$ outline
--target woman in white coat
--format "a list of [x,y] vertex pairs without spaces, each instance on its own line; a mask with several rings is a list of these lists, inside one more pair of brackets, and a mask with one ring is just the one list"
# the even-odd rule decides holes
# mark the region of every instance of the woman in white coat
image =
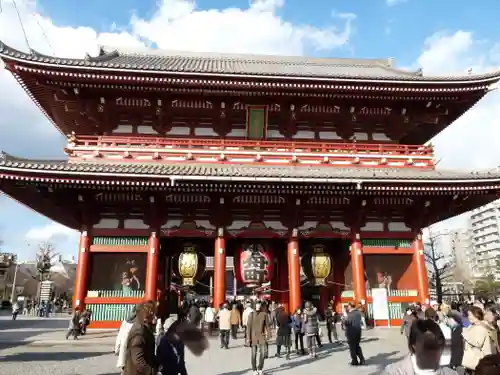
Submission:
[[135,306],[131,315],[127,319],[122,322],[115,344],[115,348],[114,352],[118,357],[116,367],[120,368],[123,371],[125,364],[127,348],[127,342],[129,333],[135,321],[136,315]]
[[216,314],[213,308],[209,305],[205,308],[205,313],[204,320],[207,326],[208,336],[212,336],[214,327],[216,316]]

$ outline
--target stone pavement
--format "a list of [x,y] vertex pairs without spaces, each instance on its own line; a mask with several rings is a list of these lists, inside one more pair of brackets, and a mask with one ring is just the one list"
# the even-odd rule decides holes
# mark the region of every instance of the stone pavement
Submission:
[[[44,338],[35,344],[7,343],[0,343],[0,371],[2,375],[18,375],[22,374],[39,375],[113,375],[118,374],[115,364],[117,359],[112,353],[116,332],[96,332],[81,340],[82,342],[65,341],[60,344],[42,343]],[[321,350],[317,359],[312,360],[304,356],[299,357],[294,355],[289,362],[284,359],[272,358],[265,361],[265,374],[296,375],[300,374],[315,375],[329,375],[336,372],[346,375],[362,374],[371,375],[379,375],[387,365],[404,357],[406,350],[404,340],[397,329],[381,328],[367,331],[362,346],[367,358],[367,366],[353,368],[348,365],[349,357],[346,346],[339,347],[327,345]],[[198,358],[188,353],[186,358],[189,375],[250,375],[249,349],[243,346],[243,338],[231,342],[229,350],[220,349],[218,339],[212,338],[210,348],[203,356]],[[270,355],[275,355],[275,346],[270,344]],[[88,341],[83,344],[83,339]],[[4,331],[0,331],[2,337]]]
[[53,329],[38,329],[20,328],[18,329],[9,329],[0,331],[0,344],[40,346],[51,345],[93,346],[98,345],[107,346],[114,345],[117,333],[117,330],[89,330],[86,335],[80,337],[76,340],[66,340],[65,336],[68,330],[55,328]]

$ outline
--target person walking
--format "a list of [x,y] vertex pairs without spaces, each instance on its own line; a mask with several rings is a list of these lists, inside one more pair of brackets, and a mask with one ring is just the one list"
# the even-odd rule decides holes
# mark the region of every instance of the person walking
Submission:
[[348,312],[344,322],[346,331],[346,336],[351,358],[351,366],[365,365],[365,360],[360,345],[361,340],[363,323],[362,322],[363,314],[356,308],[355,304],[351,302],[348,306]]
[[303,325],[302,327],[304,335],[306,339],[310,357],[315,359],[317,356],[317,344],[316,339],[319,335],[319,321],[318,317],[317,310],[312,304],[311,302],[307,301],[305,304],[305,306],[302,317],[303,317]]
[[417,319],[416,312],[410,307],[408,307],[405,312],[405,314],[403,317],[403,319],[401,327],[400,332],[405,335],[407,339],[408,339],[413,322]]
[[297,355],[305,355],[303,336],[304,338],[303,327],[303,320],[301,310],[297,309],[295,313],[292,317],[292,325],[294,336],[295,348]]
[[276,343],[277,350],[276,357],[281,358],[281,348],[284,347],[286,354],[286,359],[289,361],[290,357],[291,337],[292,321],[290,317],[283,307],[279,307],[277,310],[276,317],[277,332]]
[[207,304],[206,308],[205,309],[205,315],[204,319],[206,324],[207,332],[208,336],[212,336],[214,328],[216,316],[215,312],[213,308],[210,304]]
[[231,334],[233,339],[237,339],[237,335],[239,327],[242,325],[240,312],[235,302],[232,306],[230,319],[231,327]]
[[136,308],[134,307],[129,317],[123,321],[120,327],[115,343],[115,347],[114,352],[117,357],[116,367],[123,371],[125,364],[125,360],[127,349],[127,342],[129,333],[135,321],[136,317]]
[[229,339],[231,327],[231,312],[228,308],[228,304],[224,303],[218,313],[219,329],[221,348],[229,349]]
[[[334,340],[337,344],[339,341],[336,325],[336,315],[337,315],[333,308],[332,304],[330,303],[327,308],[325,312],[325,316],[327,332],[329,343],[333,343],[333,341]],[[333,340],[332,339],[332,333],[333,335]]]
[[123,375],[156,375],[159,368],[155,353],[156,346],[154,332],[155,304],[151,301],[146,301],[138,305],[136,311],[136,318],[134,323],[130,330],[127,341],[127,350],[125,358],[125,365],[123,371]]
[[80,330],[80,322],[81,316],[80,309],[76,308],[70,320],[68,330],[66,336],[66,341],[71,335],[75,341],[78,337]]
[[12,320],[16,320],[18,315],[20,311],[20,307],[17,301],[13,303],[12,308]]
[[269,338],[271,328],[269,318],[267,311],[263,311],[260,303],[256,303],[255,310],[249,316],[247,324],[247,345],[251,347],[251,364],[254,375],[262,375],[264,364],[267,339]]
[[250,314],[254,311],[249,301],[247,301],[246,304],[245,308],[242,314],[242,324],[244,331],[244,335],[245,341],[247,338],[247,327],[248,321]]

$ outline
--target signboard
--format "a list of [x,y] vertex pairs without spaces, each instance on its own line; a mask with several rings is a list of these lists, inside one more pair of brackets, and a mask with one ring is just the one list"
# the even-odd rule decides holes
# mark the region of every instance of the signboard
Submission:
[[389,320],[390,316],[389,315],[388,292],[386,288],[372,288],[372,295],[373,301],[372,305],[373,311],[373,316],[374,320]]

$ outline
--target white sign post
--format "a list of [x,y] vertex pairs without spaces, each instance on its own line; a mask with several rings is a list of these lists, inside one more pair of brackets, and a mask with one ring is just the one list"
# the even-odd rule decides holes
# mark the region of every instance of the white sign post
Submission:
[[390,320],[388,298],[388,292],[386,288],[373,288],[372,291],[372,300],[373,298],[372,307],[374,323],[374,326],[376,326],[376,320],[388,320],[388,326],[390,326]]

